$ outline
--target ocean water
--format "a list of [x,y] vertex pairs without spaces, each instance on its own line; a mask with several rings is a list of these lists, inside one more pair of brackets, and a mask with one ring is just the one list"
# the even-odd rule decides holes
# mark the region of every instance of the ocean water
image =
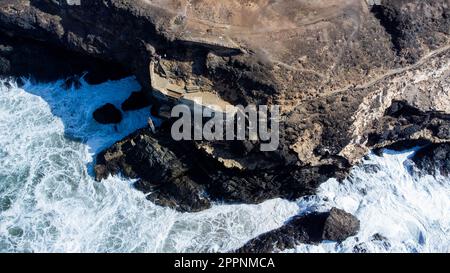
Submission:
[[[237,205],[215,204],[211,209],[197,213],[182,213],[155,205],[145,199],[145,195],[131,187],[133,181],[119,176],[111,177],[100,183],[94,181],[92,169],[95,154],[146,124],[149,108],[125,113],[123,122],[117,126],[97,124],[92,118],[93,111],[108,101],[118,106],[133,92],[141,89],[133,77],[122,80],[91,86],[83,82],[80,89],[62,90],[60,82],[49,84],[38,84],[28,81],[20,89],[13,80],[0,79],[0,252],[209,252],[228,251],[240,246],[253,237],[278,227],[294,215],[315,210],[325,210],[333,206],[347,210],[362,220],[360,234],[341,243],[326,242],[317,246],[301,245],[286,252],[350,252],[354,251],[383,252],[448,252],[450,248],[450,182],[449,178],[411,175],[412,167],[408,158],[414,151],[399,153],[388,152],[382,157],[371,155],[361,166],[355,167],[350,178],[341,183],[332,179],[321,186],[317,195],[303,198],[294,202],[278,199],[270,200],[258,205]],[[373,234],[379,234],[380,240],[373,240]]]
[[361,221],[361,230],[357,235],[341,243],[328,242],[317,246],[302,245],[291,251],[302,252],[406,252],[410,253],[425,252],[450,252],[450,178],[417,175],[418,171],[410,159],[417,149],[401,152],[402,153],[386,150],[382,158],[372,154],[358,166],[353,169],[350,177],[341,183],[333,179],[321,185],[316,197],[300,199],[298,203],[301,211],[314,209],[320,211],[334,206],[342,209],[356,216]]

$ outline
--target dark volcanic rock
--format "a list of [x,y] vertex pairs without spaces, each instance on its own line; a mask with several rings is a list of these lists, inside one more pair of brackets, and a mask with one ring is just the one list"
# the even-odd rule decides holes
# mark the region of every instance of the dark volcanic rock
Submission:
[[323,240],[338,241],[342,241],[351,236],[357,235],[356,234],[359,229],[360,225],[359,220],[352,215],[342,210],[336,209],[337,208],[332,208],[328,216],[325,221],[323,229],[322,238]]
[[127,139],[117,143],[109,149],[98,155],[95,168],[96,178],[98,181],[107,177],[111,174],[121,173],[128,177],[140,179],[134,186],[145,193],[149,193],[148,198],[157,204],[171,207],[183,211],[198,211],[206,209],[210,207],[209,199],[204,195],[205,191],[204,186],[195,182],[189,177],[188,173],[192,168],[192,159],[188,159],[189,154],[182,154],[182,152],[176,143],[161,137],[161,135],[154,135],[147,129],[143,129],[133,134]]
[[416,152],[412,159],[420,170],[427,174],[435,175],[439,175],[450,176],[450,143],[445,143],[443,144],[432,144],[425,147]]
[[97,84],[109,80],[117,80],[130,75],[130,71],[126,70],[123,66],[115,62],[103,60],[59,47],[52,44],[27,38],[9,35],[0,30],[0,75],[20,77],[31,77],[40,82],[48,82],[55,81],[66,78],[79,78],[86,73],[84,80],[90,84]]
[[383,0],[380,5],[374,5],[371,10],[380,21],[380,22],[390,36],[394,48],[399,55],[405,58],[405,60],[411,63],[416,62],[423,53],[425,47],[438,43],[444,38],[438,32],[450,34],[450,22],[447,18],[450,16],[449,3],[445,0],[434,0],[432,5],[423,1],[397,1]]
[[313,213],[302,216],[296,216],[280,228],[261,235],[256,238],[249,241],[235,252],[246,253],[264,253],[280,251],[287,249],[292,248],[301,243],[312,244],[317,244],[325,240],[342,241],[351,236],[356,235],[359,230],[360,226],[359,220],[352,215],[333,207],[330,212],[322,213]]
[[121,122],[122,120],[122,113],[113,105],[109,103],[107,103],[98,109],[94,111],[93,116],[95,120],[99,123],[104,124],[116,124]]
[[443,141],[449,138],[450,134],[450,115],[441,112],[423,111],[410,105],[404,101],[393,101],[390,107],[386,109],[384,117],[375,123],[376,131],[368,134],[368,146],[374,146],[381,145],[396,150],[402,150],[411,148],[415,146],[419,146],[433,142],[429,139],[440,139]]
[[133,92],[127,100],[122,103],[121,107],[123,111],[127,111],[138,110],[146,107],[151,105],[151,102],[148,97],[146,93],[142,91],[138,91],[140,92]]
[[[158,134],[153,136],[154,140],[178,152],[176,153],[179,160],[189,170],[184,172],[182,181],[189,181],[190,187],[175,183],[167,184],[164,193],[165,197],[160,200],[171,199],[171,195],[186,191],[190,188],[194,190],[196,184],[202,185],[201,190],[207,193],[204,198],[210,201],[220,201],[246,203],[259,203],[268,199],[280,197],[293,200],[305,195],[314,193],[318,185],[332,177],[345,178],[351,166],[344,158],[333,158],[334,165],[304,166],[292,165],[278,155],[270,153],[255,153],[259,150],[246,142],[233,142],[217,143],[212,147],[217,151],[233,151],[231,159],[245,163],[250,162],[257,165],[251,168],[242,170],[227,167],[211,158],[209,154],[203,152],[196,147],[206,144],[187,141],[177,142],[172,140],[170,134],[170,121]],[[373,133],[369,135],[370,145],[375,145],[379,143],[386,143],[392,147],[401,148],[410,147],[414,144],[426,143],[426,140],[410,139],[414,134],[422,130],[438,135],[449,122],[448,115],[432,112],[424,112],[403,102],[394,102],[391,107],[386,110],[384,124],[391,124],[392,130],[383,129],[382,133]],[[144,172],[130,173],[123,170],[138,169],[146,165],[139,161],[129,161],[127,166],[117,166],[106,160],[105,165],[112,165],[111,169],[124,172],[127,176],[144,178],[136,187],[145,192],[151,192],[154,187],[153,183],[147,183],[152,178]],[[138,149],[123,150],[124,157],[135,158],[140,158],[147,152]],[[203,199],[190,199],[194,201],[184,206],[185,210],[202,206]],[[169,168],[178,169],[177,165],[167,164],[162,170]],[[129,137],[120,142],[134,141]],[[146,135],[150,133],[145,130],[139,133]],[[414,130],[408,130],[412,125]],[[197,200],[201,204],[194,204]],[[183,188],[177,190],[179,185]],[[156,177],[160,177],[156,171]],[[162,176],[162,180],[167,179]]]
[[170,134],[170,122],[162,126],[157,133],[153,133],[147,128],[138,131],[98,155],[95,169],[97,180],[101,180],[112,174],[121,173],[128,177],[141,179],[134,185],[143,192],[150,193],[149,198],[159,204],[168,205],[183,211],[196,211],[207,208],[211,201],[247,203],[259,203],[272,198],[282,197],[293,200],[301,196],[314,193],[317,185],[338,174],[341,170],[331,166],[320,168],[313,167],[309,168],[285,167],[270,169],[265,172],[246,171],[226,168],[199,151],[194,143],[189,141],[178,142],[171,139]]

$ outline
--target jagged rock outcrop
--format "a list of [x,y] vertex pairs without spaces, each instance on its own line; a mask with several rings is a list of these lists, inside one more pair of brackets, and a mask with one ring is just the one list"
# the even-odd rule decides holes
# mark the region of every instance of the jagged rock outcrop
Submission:
[[[273,198],[280,197],[293,200],[303,195],[313,193],[319,184],[335,176],[344,177],[335,166],[326,166],[306,168],[295,168],[282,165],[273,166],[261,172],[259,168],[255,170],[241,170],[229,169],[211,158],[198,149],[195,143],[188,141],[178,142],[173,140],[170,135],[170,123],[166,123],[154,134],[150,128],[141,129],[98,155],[95,169],[96,179],[100,181],[110,175],[121,173],[127,177],[139,179],[134,186],[143,192],[150,193],[147,198],[158,204],[172,207],[181,211],[197,211],[209,208],[212,201],[221,202],[258,203]],[[255,158],[259,164],[263,165],[266,159],[262,158]],[[234,149],[242,149],[238,141]]]
[[205,188],[201,183],[197,183],[192,180],[188,173],[194,169],[194,162],[191,158],[192,154],[187,153],[188,149],[172,141],[170,137],[162,132],[154,134],[148,129],[144,129],[136,132],[126,139],[117,143],[107,150],[101,153],[97,159],[97,165],[95,166],[96,180],[100,180],[108,177],[108,175],[121,173],[126,176],[132,178],[139,179],[134,186],[146,193],[150,193],[147,198],[160,205],[168,206],[183,211],[198,211],[206,209],[210,207],[210,202],[205,193]]
[[[154,134],[147,129],[130,136],[99,156],[97,176],[120,172],[140,179],[139,188],[147,192],[156,192],[151,173],[139,170],[144,166],[166,181],[159,186],[156,201],[183,210],[198,210],[208,207],[211,200],[254,203],[275,197],[294,199],[313,192],[318,185],[331,177],[342,178],[369,150],[408,141],[449,142],[448,117],[450,110],[450,4],[448,0],[423,1],[415,0],[381,1],[375,6],[364,0],[292,1],[201,1],[93,0],[80,0],[80,5],[73,5],[61,0],[7,0],[0,2],[0,30],[1,34],[0,70],[7,72],[20,67],[21,40],[31,45],[37,44],[71,51],[86,58],[117,64],[137,77],[149,97],[159,92],[152,87],[168,85],[179,95],[200,90],[214,95],[231,104],[279,104],[281,108],[280,147],[275,152],[259,152],[259,142],[240,141],[228,142],[174,142],[165,131]],[[154,145],[172,152],[179,164],[167,165],[157,160],[168,153],[155,153]],[[121,150],[119,157],[104,156],[115,153],[114,149]],[[186,166],[187,170],[179,175],[178,165]],[[177,192],[185,193],[189,200],[183,200]],[[131,148],[137,139],[142,142],[136,148]]]
[[301,243],[312,244],[317,244],[325,240],[341,242],[349,237],[356,235],[360,227],[360,221],[352,215],[342,210],[333,207],[329,212],[321,213],[312,213],[302,216],[296,216],[280,228],[261,235],[251,240],[235,252],[242,253],[261,253],[276,252],[291,248]]
[[374,123],[374,130],[368,136],[368,144],[374,147],[385,146],[391,144],[393,145],[401,143],[419,143],[425,140],[429,142],[440,143],[446,142],[450,137],[450,115],[443,112],[435,111],[422,111],[408,104],[404,101],[394,101],[390,107],[385,112],[385,116]]

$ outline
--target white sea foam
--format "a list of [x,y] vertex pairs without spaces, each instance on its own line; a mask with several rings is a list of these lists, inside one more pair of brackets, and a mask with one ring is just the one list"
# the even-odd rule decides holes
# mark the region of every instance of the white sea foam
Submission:
[[[291,251],[329,252],[349,252],[357,248],[369,251],[449,251],[450,183],[448,179],[431,177],[417,178],[411,176],[405,163],[409,154],[387,154],[382,158],[372,155],[363,165],[354,169],[351,178],[340,184],[333,179],[322,185],[317,196],[290,202],[278,199],[270,200],[259,205],[214,205],[211,209],[198,213],[181,213],[157,206],[146,200],[144,195],[131,187],[133,181],[119,177],[111,177],[99,184],[93,180],[91,168],[94,154],[147,123],[149,109],[124,113],[124,122],[117,126],[97,124],[92,118],[92,111],[108,101],[117,106],[140,87],[134,79],[129,78],[90,87],[85,82],[79,90],[61,90],[61,82],[50,84],[33,84],[29,82],[21,88],[11,82],[0,80],[0,252],[162,252],[227,251],[238,247],[253,237],[280,226],[291,216],[313,210],[324,210],[334,205],[355,214],[361,221],[361,233],[340,244],[327,243],[316,246],[302,245]],[[386,238],[388,242],[372,241],[371,236],[377,232]]]
[[[298,203],[302,210],[325,210],[333,206],[343,209],[355,215],[361,222],[361,230],[357,236],[348,239],[342,243],[336,243],[328,242],[317,246],[301,245],[294,251],[301,252],[443,252],[450,252],[450,178],[428,176],[420,177],[411,174],[411,169],[415,167],[409,157],[416,151],[412,150],[400,153],[387,150],[381,158],[372,154],[360,165],[353,169],[350,177],[341,183],[333,179],[322,185],[316,197],[309,199],[300,199]],[[379,237],[378,241],[373,237]],[[382,236],[373,236],[377,234]]]

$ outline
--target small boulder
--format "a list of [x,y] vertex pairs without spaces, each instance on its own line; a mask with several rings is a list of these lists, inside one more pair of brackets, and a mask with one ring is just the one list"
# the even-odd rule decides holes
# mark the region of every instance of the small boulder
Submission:
[[102,124],[116,124],[121,122],[122,120],[122,115],[121,111],[117,109],[113,104],[107,103],[101,107],[96,110],[93,114],[94,119],[99,123]]
[[358,219],[354,216],[342,210],[336,208],[332,208],[329,213],[328,217],[326,218],[325,223],[323,228],[322,239],[332,241],[343,241],[349,237],[356,235],[360,227],[360,223]]
[[240,253],[261,253],[276,252],[295,247],[295,245],[302,243],[307,244],[317,244],[325,240],[340,242],[351,236],[356,235],[360,227],[360,222],[356,217],[339,209],[333,208],[328,212],[315,212],[305,215],[295,216],[281,227],[263,234],[249,241],[242,247],[234,251]]
[[147,107],[151,105],[151,103],[147,96],[143,91],[138,91],[140,92],[133,92],[128,99],[123,102],[121,106],[122,110],[125,111],[129,111],[138,110]]

